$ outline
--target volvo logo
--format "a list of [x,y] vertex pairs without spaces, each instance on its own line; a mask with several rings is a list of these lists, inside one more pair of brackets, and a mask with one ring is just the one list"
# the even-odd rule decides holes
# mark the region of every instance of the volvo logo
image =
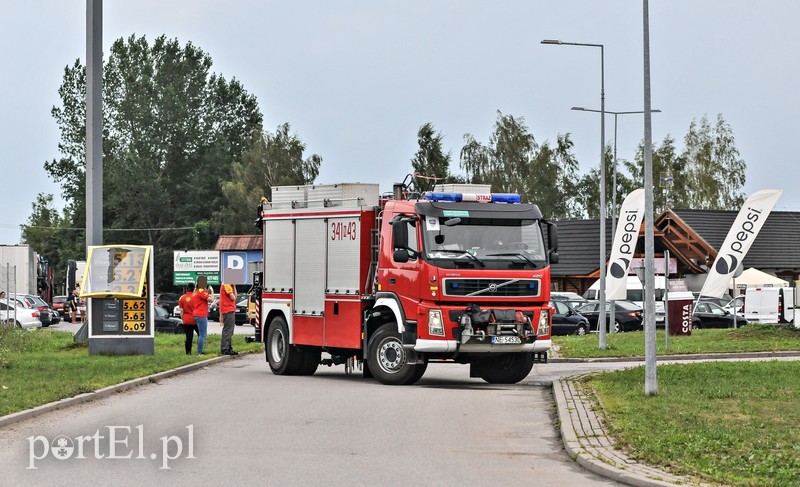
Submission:
[[488,288],[489,292],[494,293],[498,292],[497,291],[497,284],[493,283],[491,284],[490,284]]

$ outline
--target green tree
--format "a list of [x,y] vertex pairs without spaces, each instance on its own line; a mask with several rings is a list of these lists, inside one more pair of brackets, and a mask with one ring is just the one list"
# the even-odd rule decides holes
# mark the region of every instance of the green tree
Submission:
[[730,125],[718,114],[716,122],[713,126],[704,115],[698,124],[694,119],[684,139],[685,146],[682,155],[686,162],[688,203],[692,209],[718,209],[727,210],[738,209],[744,203],[745,197],[742,191],[745,181],[746,163],[740,157]]
[[226,200],[222,210],[215,213],[214,218],[215,225],[220,233],[237,234],[250,234],[257,233],[253,223],[256,216],[255,209],[262,196],[271,199],[271,188],[275,186],[312,184],[318,175],[322,159],[317,153],[304,159],[305,143],[295,134],[291,134],[290,124],[286,123],[277,127],[275,133],[263,132],[259,129],[253,131],[248,148],[240,161],[233,163],[231,170],[231,178],[222,184],[222,192]]
[[498,112],[498,117],[488,145],[484,146],[469,134],[464,135],[465,144],[461,151],[461,168],[467,172],[467,182],[491,185],[493,191],[519,193],[525,201],[538,204],[544,215],[552,219],[578,217],[581,211],[578,191],[577,162],[572,152],[573,144],[568,134],[558,136],[555,147],[551,147],[547,141],[539,147],[521,116],[517,118]]
[[[730,125],[723,119],[722,115],[718,115],[716,123],[713,127],[705,116],[698,122],[693,119],[684,139],[685,146],[680,154],[672,137],[668,134],[660,145],[653,147],[654,207],[656,212],[671,208],[716,209],[737,209],[744,203],[745,195],[741,192],[745,181],[746,162],[739,157]],[[627,161],[622,164],[631,177],[623,178],[620,189],[624,194],[643,185],[643,144],[639,143],[634,163]],[[664,177],[672,178],[672,185],[666,185],[660,180]]]
[[22,240],[30,246],[41,255],[47,258],[54,272],[54,282],[58,291],[63,290],[58,284],[64,281],[66,277],[66,261],[70,259],[80,260],[84,258],[84,249],[85,235],[83,229],[79,229],[70,227],[68,211],[59,212],[53,205],[53,195],[39,193],[32,205],[32,212],[27,221],[21,228]]
[[431,123],[426,123],[419,128],[418,135],[418,149],[411,162],[415,177],[415,185],[417,189],[432,189],[434,184],[463,182],[457,175],[452,174],[450,170],[451,152],[445,153],[442,145],[443,135],[435,130]]
[[[654,211],[658,213],[669,208],[689,208],[688,191],[692,184],[687,174],[686,160],[678,154],[674,138],[667,134],[660,145],[654,145],[652,154],[654,187]],[[624,196],[634,189],[643,187],[644,176],[643,171],[644,147],[641,142],[638,147],[634,162],[624,160],[623,165],[631,177],[623,177],[619,190]]]
[[[229,178],[233,161],[241,159],[253,129],[261,125],[262,117],[255,98],[235,79],[228,80],[210,71],[212,64],[210,56],[190,43],[182,45],[175,39],[160,36],[150,45],[145,37],[131,37],[113,42],[104,69],[103,82],[104,124],[103,128],[104,198],[103,218],[105,226],[104,241],[155,245],[157,286],[171,286],[172,250],[194,248],[198,241],[195,230],[197,224],[211,220],[213,212],[225,204],[219,183]],[[85,67],[78,61],[66,68],[59,94],[62,104],[53,108],[52,113],[61,132],[60,157],[44,164],[48,174],[62,185],[70,227],[83,227],[85,217]]]

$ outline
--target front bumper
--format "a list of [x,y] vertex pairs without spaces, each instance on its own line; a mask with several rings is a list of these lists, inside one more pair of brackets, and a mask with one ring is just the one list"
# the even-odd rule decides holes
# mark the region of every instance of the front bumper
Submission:
[[458,350],[459,353],[504,353],[527,352],[547,352],[551,347],[552,343],[551,339],[538,339],[531,343],[517,344],[500,344],[482,343],[471,340],[458,346],[457,340],[445,340],[417,339],[413,347],[414,351],[425,353],[454,353]]

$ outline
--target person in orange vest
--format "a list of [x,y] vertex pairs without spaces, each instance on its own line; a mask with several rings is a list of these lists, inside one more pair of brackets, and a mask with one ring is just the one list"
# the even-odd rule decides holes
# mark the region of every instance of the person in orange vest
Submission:
[[[198,338],[199,336],[199,331],[193,316],[193,296],[195,287],[193,282],[187,285],[187,290],[179,299],[178,305],[181,310],[181,317],[186,339],[185,342],[185,351],[187,355],[191,355],[194,333],[198,333]],[[198,346],[199,344],[199,338],[198,339]]]
[[236,302],[237,296],[235,287],[229,284],[223,283],[220,288],[219,307],[223,325],[221,336],[221,354],[226,355],[238,355],[238,353],[232,349],[232,337],[235,326],[235,320]]
[[209,285],[207,290],[199,285],[196,287],[192,297],[192,314],[198,330],[198,355],[204,355],[204,346],[207,333],[208,319],[208,304],[213,301],[213,288]]

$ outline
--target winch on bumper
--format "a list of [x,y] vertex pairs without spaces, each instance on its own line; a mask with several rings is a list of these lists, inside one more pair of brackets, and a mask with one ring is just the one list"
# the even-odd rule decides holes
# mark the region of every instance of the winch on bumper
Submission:
[[547,352],[551,346],[549,334],[549,312],[543,309],[537,331],[533,328],[529,314],[518,310],[497,309],[481,310],[475,305],[462,312],[451,313],[451,318],[459,324],[451,329],[454,339],[417,339],[412,343],[404,343],[404,346],[421,353],[507,353],[532,352],[536,362],[547,363]]

